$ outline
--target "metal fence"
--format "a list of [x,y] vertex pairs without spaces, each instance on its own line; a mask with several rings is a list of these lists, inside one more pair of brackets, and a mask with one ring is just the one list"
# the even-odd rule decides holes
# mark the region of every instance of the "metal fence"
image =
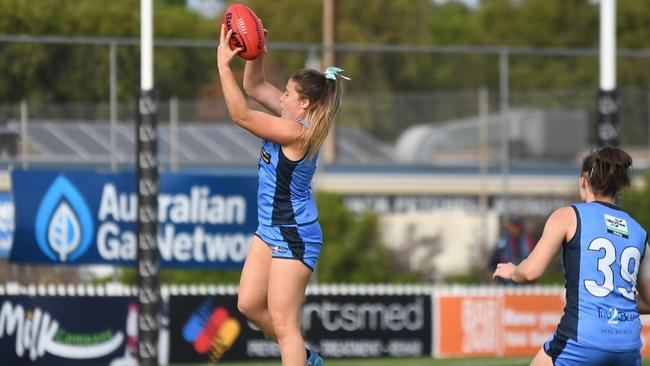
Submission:
[[[558,143],[576,145],[574,153],[586,149],[593,144],[595,135],[595,110],[597,87],[593,84],[598,66],[596,49],[489,47],[461,47],[339,44],[335,47],[339,61],[352,75],[338,123],[362,132],[402,165],[418,165],[430,158],[430,165],[450,163],[478,164],[481,155],[480,110],[484,111],[488,132],[486,142],[491,162],[496,164],[507,159],[573,161],[576,156],[550,156],[529,146],[537,134],[552,136],[548,130],[565,129],[579,140],[563,140]],[[137,39],[115,38],[36,36],[0,36],[0,54],[25,54],[37,48],[49,57],[61,56],[68,64],[73,63],[79,70],[72,75],[47,75],[54,82],[66,82],[70,84],[65,96],[37,97],[48,93],[34,81],[34,75],[22,74],[20,66],[0,76],[0,84],[20,85],[15,92],[16,100],[0,103],[0,123],[19,136],[29,128],[25,126],[46,121],[77,121],[83,124],[111,124],[111,129],[120,124],[132,123],[135,118],[134,98],[137,90]],[[161,94],[160,122],[172,126],[176,121],[181,130],[185,124],[204,123],[208,124],[229,123],[229,118],[219,90],[214,63],[214,40],[157,40],[155,62],[159,65],[190,62],[187,80],[183,85],[168,85],[163,77],[156,77]],[[622,146],[638,151],[637,156],[645,162],[650,138],[650,79],[642,72],[650,67],[650,50],[619,50],[619,90],[622,102],[620,113]],[[269,48],[282,62],[274,63],[268,74],[280,87],[293,70],[305,66],[319,66],[319,56],[323,51],[323,45],[303,43],[270,43]],[[428,125],[431,137],[428,150],[423,150],[424,159],[416,161],[399,155],[398,146],[408,131]],[[39,155],[39,146],[32,145],[17,149],[17,157],[0,154],[2,161],[21,160],[22,154]],[[75,86],[80,83],[91,83],[96,86],[94,95],[75,95]],[[540,65],[534,81],[522,82],[522,69]],[[557,150],[554,139],[548,138],[548,151]],[[567,115],[575,116],[576,111],[582,114],[580,118],[557,121]],[[60,59],[28,61],[56,64]],[[29,100],[21,106],[20,95],[30,95]],[[512,112],[519,113],[520,121],[513,121]],[[559,72],[571,76],[555,80]],[[388,87],[399,79],[398,89]],[[575,129],[584,130],[582,134],[572,134]],[[542,120],[538,123],[530,125],[535,118]],[[408,62],[417,58],[417,66]],[[556,119],[551,123],[546,123],[547,118]]]

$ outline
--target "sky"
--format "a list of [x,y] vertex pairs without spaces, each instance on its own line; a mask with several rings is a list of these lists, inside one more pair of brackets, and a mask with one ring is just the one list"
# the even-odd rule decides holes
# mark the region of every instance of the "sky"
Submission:
[[187,0],[187,7],[195,10],[207,18],[212,19],[216,17],[221,11],[225,7],[225,2],[222,0]]
[[[460,0],[460,1],[468,6],[473,8],[478,7],[479,3],[480,0]],[[431,0],[435,3],[440,4],[447,2],[449,0]]]

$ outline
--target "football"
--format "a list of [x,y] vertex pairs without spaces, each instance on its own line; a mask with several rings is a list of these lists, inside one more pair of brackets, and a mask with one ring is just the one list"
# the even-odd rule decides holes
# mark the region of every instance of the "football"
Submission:
[[265,37],[263,25],[261,19],[248,7],[242,4],[235,4],[227,8],[225,13],[223,22],[226,28],[226,32],[232,28],[233,32],[230,40],[230,44],[233,49],[240,48],[243,50],[238,54],[243,58],[249,60],[257,59],[264,51],[265,41]]

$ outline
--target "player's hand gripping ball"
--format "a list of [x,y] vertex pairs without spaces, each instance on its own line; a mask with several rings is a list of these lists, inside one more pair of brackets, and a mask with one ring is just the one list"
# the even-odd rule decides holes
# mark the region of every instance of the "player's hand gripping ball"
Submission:
[[263,25],[261,19],[248,7],[242,4],[234,4],[227,9],[225,13],[223,22],[226,28],[225,31],[232,30],[233,32],[230,41],[230,45],[232,49],[241,48],[240,56],[245,59],[252,60],[262,55],[265,49],[265,37]]

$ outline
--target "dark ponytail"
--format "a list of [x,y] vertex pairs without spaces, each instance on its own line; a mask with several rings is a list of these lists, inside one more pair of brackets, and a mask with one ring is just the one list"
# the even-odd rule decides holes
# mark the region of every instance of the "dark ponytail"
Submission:
[[631,182],[631,171],[632,159],[628,153],[621,149],[616,147],[604,147],[593,152],[586,157],[583,161],[581,174],[585,175],[589,182],[595,195],[609,197],[614,197],[622,190],[630,186]]

